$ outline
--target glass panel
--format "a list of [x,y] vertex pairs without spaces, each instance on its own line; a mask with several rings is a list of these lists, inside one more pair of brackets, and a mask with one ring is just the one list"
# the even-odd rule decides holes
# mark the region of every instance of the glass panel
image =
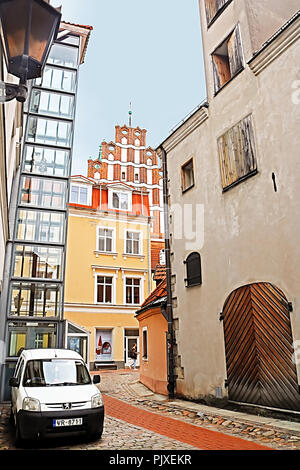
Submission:
[[80,42],[80,38],[81,37],[77,36],[68,35],[68,36],[60,41],[61,43],[68,44],[72,45],[79,46]]
[[117,193],[113,193],[113,207],[117,209],[119,208],[119,203],[120,203],[119,199],[119,195]]
[[86,188],[81,187],[80,190],[80,192],[79,203],[85,205],[87,204],[88,189]]
[[127,304],[131,304],[132,302],[132,288],[131,286],[127,286],[126,289],[126,302]]
[[69,151],[51,149],[47,149],[40,147],[27,145],[25,149],[24,156],[24,171],[45,175],[58,176],[64,177],[68,176],[69,170]]
[[126,194],[121,194],[121,209],[126,210],[128,209],[128,195]]
[[112,250],[112,239],[110,238],[106,238],[106,250],[107,252],[111,252]]
[[52,64],[69,67],[76,68],[78,64],[78,49],[73,47],[66,46],[64,45],[54,44],[51,49],[47,62],[48,64]]
[[49,92],[41,90],[33,90],[30,111],[35,113],[46,114],[53,116],[56,116],[64,118],[72,118],[74,114],[74,97],[69,95],[65,95],[54,93]]
[[63,385],[66,381],[70,385],[84,385],[91,384],[91,379],[87,369],[83,362],[77,360],[65,359],[45,359],[41,360],[31,360],[27,362],[24,374],[23,383],[23,387],[38,387],[50,385],[54,386],[57,385]]
[[57,69],[49,66],[45,66],[43,74],[41,78],[36,79],[35,84],[42,87],[54,89],[63,91],[68,92],[75,92],[76,88],[76,72],[71,70],[67,70]]
[[100,303],[104,302],[104,288],[103,284],[98,284],[98,289],[97,294],[98,292],[97,298],[97,302],[102,302]]
[[139,254],[139,241],[135,241],[134,239],[133,244],[133,253],[135,254]]
[[139,287],[134,287],[134,302],[135,304],[139,304],[140,302],[140,291]]
[[61,243],[63,242],[65,223],[65,215],[60,213],[37,211],[23,210],[19,210],[17,224],[17,240],[42,242]]
[[38,347],[41,348],[51,348],[56,347],[56,330],[57,328],[55,324],[42,323],[32,324],[24,322],[10,322],[8,326],[9,337],[8,352],[8,357],[17,357],[21,348],[34,349]]
[[55,284],[50,284],[21,282],[12,282],[11,287],[11,302],[9,316],[23,316],[46,317],[56,317],[60,316],[61,312],[60,300],[61,296],[61,289],[59,285]]
[[71,195],[70,202],[73,203],[77,203],[79,198],[79,187],[77,186],[71,185]]
[[9,354],[10,358],[12,356],[17,356],[19,355],[19,351],[26,347],[26,333],[24,332],[13,332],[11,333],[10,333]]
[[78,336],[80,337],[68,337],[68,349],[75,351],[80,354],[85,362],[87,363],[87,337],[82,337]]
[[63,146],[69,147],[71,143],[72,124],[68,122],[64,122],[60,121],[34,117],[29,117],[27,131],[27,141],[32,142],[41,143],[51,145]]
[[67,181],[61,181],[27,176],[21,178],[20,204],[24,205],[55,209],[66,209],[66,203]]
[[14,266],[13,277],[31,278],[44,278],[56,280],[60,280],[62,275],[62,266],[63,252],[62,248],[56,248],[20,245],[15,248],[14,257]]

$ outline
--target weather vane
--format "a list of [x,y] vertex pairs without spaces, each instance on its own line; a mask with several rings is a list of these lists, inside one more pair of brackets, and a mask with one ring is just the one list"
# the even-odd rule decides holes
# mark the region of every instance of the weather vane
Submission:
[[131,101],[130,103],[130,109],[128,115],[129,113],[129,127],[132,127],[132,116]]

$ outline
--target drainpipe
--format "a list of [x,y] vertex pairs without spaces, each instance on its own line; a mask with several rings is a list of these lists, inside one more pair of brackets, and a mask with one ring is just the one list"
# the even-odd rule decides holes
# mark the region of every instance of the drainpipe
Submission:
[[174,351],[175,340],[174,336],[173,319],[172,297],[171,284],[171,273],[170,250],[169,225],[168,195],[168,183],[167,160],[167,155],[165,150],[161,145],[160,148],[162,155],[163,179],[163,193],[164,211],[165,233],[165,250],[166,268],[167,290],[167,298],[166,313],[168,321],[167,346],[168,356],[168,389],[169,399],[173,399],[175,395],[176,380],[177,376],[175,374]]

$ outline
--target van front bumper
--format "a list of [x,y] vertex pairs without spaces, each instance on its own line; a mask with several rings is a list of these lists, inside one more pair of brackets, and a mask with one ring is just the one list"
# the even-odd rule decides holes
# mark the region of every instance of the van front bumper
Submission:
[[[61,412],[33,412],[21,410],[19,411],[17,416],[20,435],[22,439],[30,439],[55,437],[61,436],[80,435],[85,434],[90,436],[102,433],[103,429],[104,415],[104,406],[98,408],[77,410],[65,410]],[[59,419],[69,419],[71,418],[82,418],[82,425],[68,426],[63,426],[55,427],[53,424],[54,420]]]

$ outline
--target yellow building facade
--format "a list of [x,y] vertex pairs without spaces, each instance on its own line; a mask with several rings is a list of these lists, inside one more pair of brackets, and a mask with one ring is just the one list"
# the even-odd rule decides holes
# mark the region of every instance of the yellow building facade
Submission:
[[72,177],[69,214],[64,315],[66,322],[66,346],[78,350],[92,369],[108,367],[121,368],[130,364],[129,351],[135,342],[139,348],[139,324],[135,317],[136,312],[152,290],[151,267],[150,216],[148,195],[147,191],[137,190],[124,183],[98,183],[93,178]]

